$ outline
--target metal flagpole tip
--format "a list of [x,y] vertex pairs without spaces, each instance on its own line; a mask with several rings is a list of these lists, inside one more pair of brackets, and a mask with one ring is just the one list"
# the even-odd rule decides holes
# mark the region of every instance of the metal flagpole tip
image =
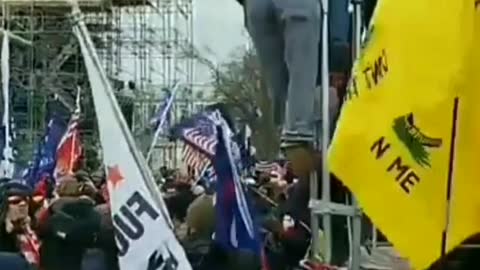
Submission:
[[82,21],[82,13],[81,11],[77,0],[66,0],[71,4],[72,8],[72,11],[71,18],[73,25],[79,24],[78,23],[81,19]]
[[78,20],[81,15],[81,11],[78,2],[78,0],[65,0],[71,5],[72,9],[72,13],[75,22],[78,21]]

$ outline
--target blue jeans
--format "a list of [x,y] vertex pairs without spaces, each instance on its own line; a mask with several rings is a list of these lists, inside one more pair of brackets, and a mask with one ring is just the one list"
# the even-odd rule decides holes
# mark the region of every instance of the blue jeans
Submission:
[[[321,108],[315,107],[316,91],[317,76],[319,68],[319,52],[321,28],[321,12],[319,0],[246,0],[245,6],[247,27],[256,49],[270,92],[274,114],[274,121],[277,126],[282,129],[282,142],[313,142],[314,130],[314,124],[321,114]],[[349,26],[347,8],[348,0],[331,0],[331,40],[340,43],[349,42]],[[345,13],[348,18],[345,22]]]

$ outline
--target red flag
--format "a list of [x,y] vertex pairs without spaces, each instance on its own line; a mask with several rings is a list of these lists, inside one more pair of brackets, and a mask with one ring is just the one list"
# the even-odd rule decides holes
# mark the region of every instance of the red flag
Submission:
[[74,113],[69,123],[67,130],[61,140],[58,146],[56,156],[56,165],[54,173],[54,177],[57,179],[62,176],[68,175],[72,175],[75,170],[77,169],[80,158],[82,154],[83,150],[81,143],[80,136],[78,128],[79,118],[79,113]]

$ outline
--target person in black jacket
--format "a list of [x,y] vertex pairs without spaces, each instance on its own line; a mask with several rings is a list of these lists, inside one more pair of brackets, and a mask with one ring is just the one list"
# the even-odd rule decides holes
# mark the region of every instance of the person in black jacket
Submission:
[[42,240],[41,257],[41,264],[43,269],[48,270],[61,270],[65,269],[74,270],[80,270],[83,257],[86,249],[93,246],[100,226],[100,217],[94,210],[94,205],[92,200],[84,199],[70,199],[72,200],[59,199],[49,209],[49,215],[42,225],[39,234]]
[[54,201],[46,211],[41,216],[39,223],[39,236],[42,240],[42,245],[40,253],[41,257],[41,267],[45,270],[81,270],[83,256],[88,248],[94,247],[100,228],[100,214],[93,208],[95,207],[94,200],[86,195],[88,188],[73,180],[65,180],[57,189],[60,195],[68,194],[69,196],[62,196]]
[[31,266],[30,266],[26,260],[18,254],[14,253],[12,253],[0,252],[0,269],[11,270],[36,270]]

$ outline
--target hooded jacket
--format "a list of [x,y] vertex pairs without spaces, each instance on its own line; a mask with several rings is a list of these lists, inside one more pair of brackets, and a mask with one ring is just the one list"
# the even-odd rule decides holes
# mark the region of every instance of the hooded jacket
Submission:
[[28,262],[19,255],[14,253],[13,253],[0,252],[0,269],[11,270],[35,270],[27,263]]
[[98,233],[100,229],[100,216],[94,209],[94,204],[92,200],[80,198],[61,198],[54,202],[42,217],[39,226],[39,236],[43,242],[40,253],[42,268],[49,270],[80,270],[83,256],[87,248],[93,247]]

